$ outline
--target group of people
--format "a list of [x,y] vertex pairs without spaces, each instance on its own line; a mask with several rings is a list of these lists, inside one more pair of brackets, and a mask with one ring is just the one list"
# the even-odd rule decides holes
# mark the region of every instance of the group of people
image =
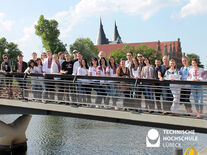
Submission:
[[[92,103],[91,96],[92,90],[96,91],[95,103],[100,104],[103,100],[104,105],[109,105],[110,97],[112,98],[112,102],[115,110],[118,110],[117,102],[122,92],[124,96],[123,103],[123,107],[134,107],[138,109],[142,109],[142,98],[145,97],[145,108],[152,112],[156,109],[155,104],[158,111],[177,113],[180,105],[184,103],[187,113],[192,113],[192,105],[190,101],[190,96],[192,92],[197,113],[196,117],[200,117],[203,112],[203,94],[201,85],[187,85],[173,84],[169,84],[165,82],[158,82],[152,80],[157,78],[157,81],[169,80],[200,81],[204,80],[205,73],[203,69],[198,67],[198,59],[192,59],[191,66],[189,66],[187,57],[182,57],[182,62],[183,66],[179,70],[176,66],[176,61],[173,59],[169,60],[168,56],[164,56],[162,60],[158,59],[155,60],[155,65],[151,64],[150,59],[139,53],[134,57],[132,52],[126,52],[126,59],[121,57],[119,64],[115,61],[115,58],[111,55],[107,61],[105,53],[102,51],[99,52],[98,58],[95,57],[91,59],[90,65],[80,52],[73,50],[73,60],[69,53],[64,53],[60,52],[52,55],[52,51],[43,52],[40,59],[37,57],[37,53],[32,53],[32,59],[27,63],[23,61],[23,56],[21,55],[17,56],[18,61],[15,65],[8,59],[8,55],[4,54],[1,66],[1,71],[6,77],[10,77],[12,72],[23,73],[28,75],[33,74],[40,74],[44,76],[31,76],[31,82],[34,98],[43,98],[45,103],[49,100],[55,100],[55,88],[54,81],[64,81],[55,84],[58,90],[57,96],[59,101],[63,101],[64,96],[66,101],[72,100],[74,102]],[[58,77],[46,76],[51,74],[58,75],[71,75],[90,76],[113,77],[117,77],[141,79],[148,79],[152,82],[146,82],[138,83],[135,88],[132,83],[123,82],[123,85],[129,85],[122,88],[122,82],[110,80],[99,80],[95,79],[91,80],[85,79],[78,79],[77,83],[69,82],[73,80],[70,76]],[[27,89],[25,81],[22,78],[22,74],[14,76],[18,77],[20,89]],[[26,97],[27,93],[24,94]]]

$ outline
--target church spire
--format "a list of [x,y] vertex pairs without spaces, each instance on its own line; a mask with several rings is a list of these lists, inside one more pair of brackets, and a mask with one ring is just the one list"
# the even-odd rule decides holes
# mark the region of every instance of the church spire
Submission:
[[107,44],[109,43],[108,39],[106,38],[105,31],[104,33],[101,17],[100,19],[100,25],[98,34],[96,42],[96,45]]
[[122,41],[117,28],[116,21],[115,22],[114,29],[114,33],[112,38],[112,42],[121,43],[122,43]]

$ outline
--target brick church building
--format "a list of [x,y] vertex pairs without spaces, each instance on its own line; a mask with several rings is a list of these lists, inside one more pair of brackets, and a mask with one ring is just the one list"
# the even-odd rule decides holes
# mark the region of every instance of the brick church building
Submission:
[[132,43],[123,43],[118,31],[117,26],[115,21],[114,30],[112,41],[109,41],[105,34],[102,23],[101,19],[97,38],[96,43],[96,47],[97,47],[99,51],[101,51],[105,52],[107,57],[109,56],[111,52],[118,49],[122,49],[124,45],[129,44],[134,47],[136,47],[142,45],[148,46],[153,48],[159,52],[161,52],[163,56],[165,55],[169,56],[170,59],[175,59],[176,62],[178,67],[182,66],[182,61],[181,63],[182,55],[183,55],[182,52],[181,43],[179,37],[177,41],[166,41],[162,42],[158,41],[150,42]]

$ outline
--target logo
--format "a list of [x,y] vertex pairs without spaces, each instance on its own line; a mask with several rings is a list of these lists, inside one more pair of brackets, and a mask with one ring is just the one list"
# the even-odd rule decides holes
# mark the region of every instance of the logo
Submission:
[[160,147],[160,136],[159,132],[155,129],[150,129],[148,132],[148,133],[146,137],[146,147]]
[[190,147],[185,151],[184,155],[197,155],[197,151],[192,147]]

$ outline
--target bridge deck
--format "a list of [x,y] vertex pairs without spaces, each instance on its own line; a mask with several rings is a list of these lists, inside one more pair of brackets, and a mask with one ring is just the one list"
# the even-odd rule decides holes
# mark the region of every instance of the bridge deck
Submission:
[[123,123],[146,126],[166,128],[173,129],[185,129],[194,130],[198,132],[207,133],[207,121],[205,118],[201,119],[193,118],[192,117],[170,116],[158,114],[140,113],[135,113],[123,111],[119,111],[104,109],[91,108],[83,107],[72,107],[67,105],[53,104],[46,104],[35,102],[23,102],[20,100],[15,100],[1,99],[0,102],[1,114],[28,114],[51,115],[57,115],[62,116],[77,117],[87,119],[99,120],[104,121]]

